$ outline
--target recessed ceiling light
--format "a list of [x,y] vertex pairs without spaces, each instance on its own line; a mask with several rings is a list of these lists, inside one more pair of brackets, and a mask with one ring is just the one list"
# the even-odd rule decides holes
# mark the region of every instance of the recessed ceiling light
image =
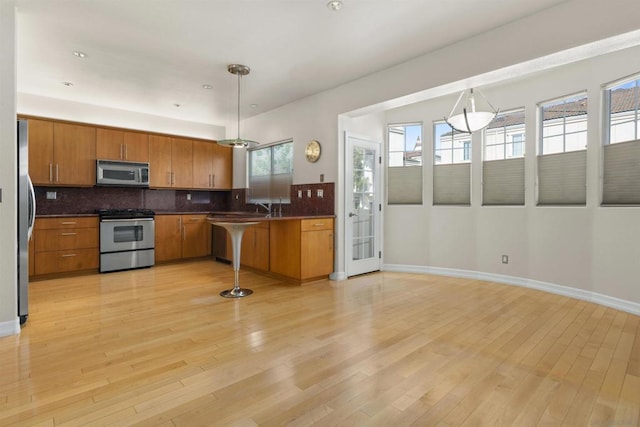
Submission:
[[62,84],[68,87],[74,86],[73,85],[73,83],[71,82],[63,82]]
[[327,5],[328,8],[333,11],[338,11],[342,8],[343,4],[342,1],[337,0],[333,0],[328,2]]
[[208,90],[212,89],[212,85],[208,84],[204,84],[203,83],[202,88]]
[[85,53],[81,51],[73,51],[73,55],[79,58],[85,58],[87,56],[86,53]]
[[182,107],[182,105],[178,103],[174,103],[174,105],[173,103],[174,107],[178,108]]

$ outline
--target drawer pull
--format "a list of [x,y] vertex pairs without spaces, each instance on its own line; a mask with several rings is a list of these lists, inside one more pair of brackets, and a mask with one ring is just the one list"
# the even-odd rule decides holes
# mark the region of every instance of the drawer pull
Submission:
[[193,221],[199,221],[203,219],[199,218],[191,218],[188,220]]
[[68,221],[64,222],[61,222],[62,225],[74,225],[77,223],[74,221]]
[[78,234],[74,232],[70,233],[62,233],[59,235],[64,236],[74,236]]
[[316,227],[320,226],[324,226],[326,224],[322,223],[316,223],[312,226]]
[[74,257],[76,256],[75,252],[74,254],[65,254],[61,256],[63,257]]

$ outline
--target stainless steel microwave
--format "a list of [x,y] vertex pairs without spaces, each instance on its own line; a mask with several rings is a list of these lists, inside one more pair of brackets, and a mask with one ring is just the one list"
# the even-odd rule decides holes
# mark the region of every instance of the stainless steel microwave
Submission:
[[149,163],[103,160],[97,160],[96,179],[96,185],[113,186],[124,186],[149,187]]

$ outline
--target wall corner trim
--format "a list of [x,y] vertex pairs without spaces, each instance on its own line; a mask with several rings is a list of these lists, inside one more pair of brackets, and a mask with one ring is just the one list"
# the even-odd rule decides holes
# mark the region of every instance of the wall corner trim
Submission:
[[20,326],[19,319],[17,318],[11,321],[0,322],[0,337],[8,336],[12,335],[16,335],[20,333]]
[[348,279],[348,278],[345,272],[333,272],[329,275],[329,279],[333,281],[339,281]]
[[397,264],[384,264],[382,271],[423,274],[429,274],[472,279],[530,288],[594,303],[612,308],[636,315],[640,315],[640,303],[625,300],[614,297],[593,292],[569,287],[535,280],[498,274],[446,268]]

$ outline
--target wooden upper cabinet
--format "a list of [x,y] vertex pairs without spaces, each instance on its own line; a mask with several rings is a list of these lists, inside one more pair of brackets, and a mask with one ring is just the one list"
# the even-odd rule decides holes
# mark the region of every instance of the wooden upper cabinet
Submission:
[[209,189],[213,188],[213,162],[214,144],[210,142],[200,141],[193,141],[193,187],[199,189]]
[[149,162],[149,137],[146,133],[124,131],[116,129],[97,128],[96,141],[96,154],[98,159],[115,160],[142,162]]
[[172,177],[171,173],[172,155],[171,149],[172,145],[171,138],[167,136],[149,135],[149,141],[150,187],[161,188],[170,188],[172,185]]
[[28,119],[28,144],[29,166],[29,173],[32,180],[35,185],[49,185],[53,184],[53,144],[54,140],[53,135],[53,122],[48,120]]
[[233,148],[219,145],[217,143],[213,143],[213,181],[212,186],[214,189],[229,190],[232,188]]
[[93,186],[96,182],[96,131],[95,127],[63,123],[54,123],[53,127],[54,145],[54,159],[53,172],[54,184],[60,185]]
[[124,139],[123,137],[125,159],[126,161],[141,162],[149,162],[149,135],[144,133],[124,131]]
[[193,165],[193,152],[192,141],[188,139],[178,138],[171,138],[171,162],[172,186],[176,188],[193,188],[193,175],[192,171]]

